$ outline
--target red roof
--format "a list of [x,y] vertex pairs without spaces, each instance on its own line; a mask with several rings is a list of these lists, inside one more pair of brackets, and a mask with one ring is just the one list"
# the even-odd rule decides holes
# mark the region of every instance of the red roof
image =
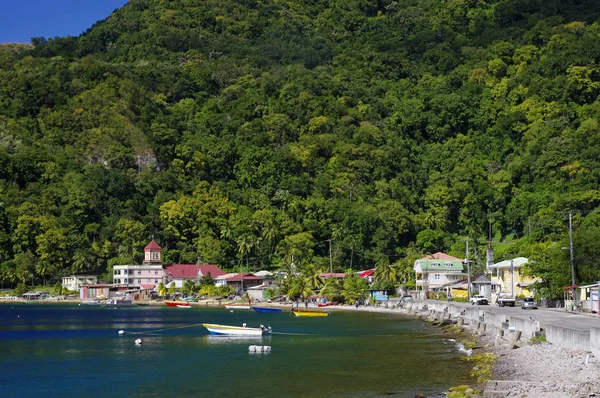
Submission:
[[375,271],[374,267],[373,269],[366,270],[358,274],[360,278],[365,278],[374,275]]
[[154,251],[158,250],[162,250],[162,249],[153,239],[144,249],[144,251],[154,250]]
[[465,260],[454,257],[442,252],[436,252],[438,253],[430,254],[420,260],[440,260],[459,261],[463,261]]
[[218,266],[211,264],[200,264],[202,265],[199,265],[201,275],[204,276],[208,276],[209,274],[213,278],[218,276],[225,275],[225,272],[221,270]]
[[155,284],[142,284],[140,285],[142,289],[153,289],[155,286]]
[[263,278],[259,276],[254,275],[250,273],[240,273],[242,274],[237,274],[230,277],[225,280],[228,281],[234,281],[249,280],[262,280]]
[[201,276],[205,276],[210,272],[211,277],[215,277],[226,274],[220,268],[215,265],[209,264],[172,264],[163,267],[165,273],[175,279],[179,278],[192,279],[197,278],[201,272]]

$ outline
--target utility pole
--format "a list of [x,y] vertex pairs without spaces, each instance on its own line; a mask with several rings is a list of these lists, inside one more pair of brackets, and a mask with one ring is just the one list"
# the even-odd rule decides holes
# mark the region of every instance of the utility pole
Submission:
[[469,247],[468,243],[469,239],[468,238],[465,240],[466,244],[466,254],[465,261],[467,266],[467,270],[468,290],[468,300],[470,300],[471,296],[471,283],[470,272],[469,253]]
[[332,273],[332,241],[333,240],[329,239],[329,247],[330,263],[330,273]]
[[574,262],[573,242],[572,225],[572,211],[570,211],[569,214],[569,244],[570,260],[571,274],[572,286],[574,290],[575,283]]
[[514,263],[512,258],[511,261],[511,296],[513,299],[515,298],[514,293]]

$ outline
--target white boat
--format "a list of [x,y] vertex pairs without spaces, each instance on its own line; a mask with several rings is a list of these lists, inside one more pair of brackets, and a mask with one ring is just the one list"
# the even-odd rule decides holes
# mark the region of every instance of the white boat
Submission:
[[190,305],[178,305],[175,307],[180,308],[192,308],[192,306]]
[[258,328],[230,326],[226,325],[210,324],[203,324],[203,327],[207,328],[210,334],[216,335],[231,336],[260,336],[271,333],[271,327],[265,327],[262,325]]
[[133,302],[132,300],[125,299],[111,298],[113,299],[109,299],[104,303],[102,305],[103,307],[108,308],[123,308],[134,307],[136,306]]
[[246,305],[238,304],[240,305],[234,304],[230,304],[232,305],[225,305],[225,308],[229,309],[246,310],[250,310],[250,305]]
[[83,301],[79,304],[81,305],[90,306],[101,306],[102,304],[100,301],[96,300],[89,300],[87,301]]

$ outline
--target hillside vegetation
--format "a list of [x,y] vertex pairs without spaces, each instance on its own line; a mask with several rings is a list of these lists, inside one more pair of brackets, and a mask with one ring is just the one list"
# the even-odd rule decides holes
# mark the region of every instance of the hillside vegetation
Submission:
[[344,271],[396,264],[394,280],[415,279],[410,268],[416,256],[442,250],[462,257],[465,237],[473,238],[476,259],[487,245],[489,221],[496,240],[517,239],[501,252],[536,259],[529,271],[542,277],[549,294],[557,295],[570,281],[568,242],[568,211],[572,211],[577,282],[599,281],[600,127],[600,2],[593,0],[323,0],[319,1],[243,0],[133,0],[78,37],[32,39],[33,46],[0,46],[0,277],[8,286],[31,279],[52,280],[69,273],[110,273],[112,264],[140,263],[142,250],[153,236],[163,248],[166,262],[218,264],[225,269],[257,269],[295,266]]

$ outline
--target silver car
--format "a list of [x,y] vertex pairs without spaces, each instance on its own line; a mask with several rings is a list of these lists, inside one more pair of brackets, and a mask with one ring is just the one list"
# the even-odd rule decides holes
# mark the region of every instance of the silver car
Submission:
[[522,299],[521,308],[524,309],[537,309],[537,303],[534,298],[529,297]]

